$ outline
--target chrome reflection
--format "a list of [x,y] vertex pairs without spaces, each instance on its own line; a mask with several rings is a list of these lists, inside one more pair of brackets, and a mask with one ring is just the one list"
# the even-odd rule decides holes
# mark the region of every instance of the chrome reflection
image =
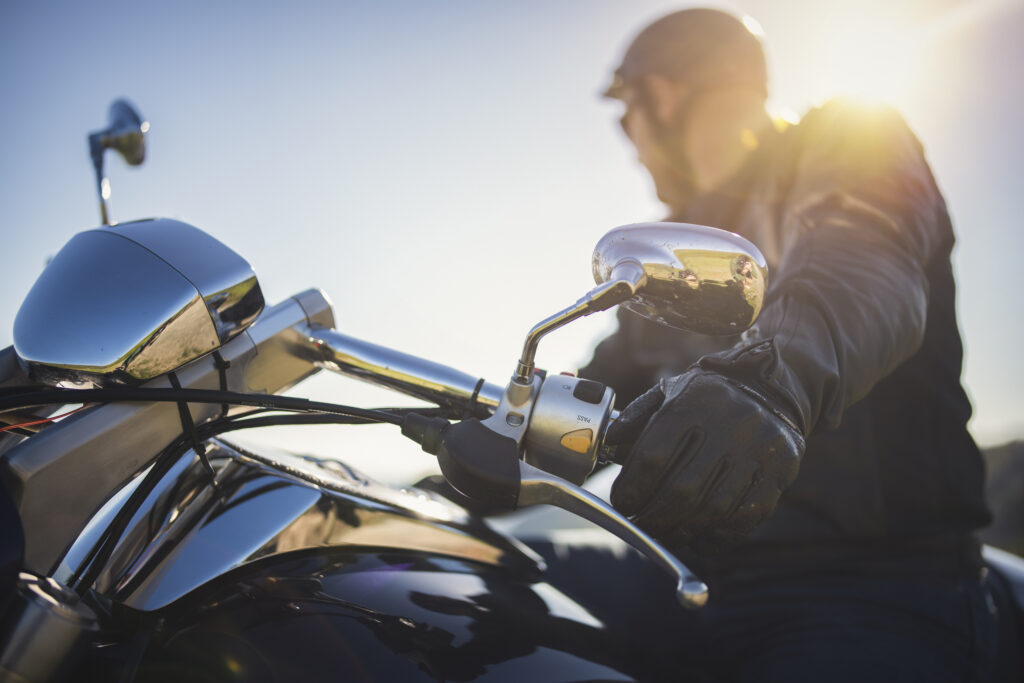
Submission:
[[250,326],[265,304],[255,274],[241,257],[204,232],[178,221],[159,219],[122,224],[112,228],[83,232],[73,237],[44,270],[22,303],[14,323],[14,345],[20,359],[36,380],[50,383],[97,384],[144,381],[175,369],[217,348]]
[[606,234],[596,245],[592,263],[595,281],[601,284],[618,277],[617,273],[639,267],[643,271],[632,276],[638,280],[635,295],[622,305],[644,316],[670,326],[710,335],[736,334],[750,327],[761,311],[767,286],[768,272],[765,258],[753,244],[736,234],[704,226],[676,223],[642,223],[619,227]]
[[118,224],[109,229],[154,253],[185,277],[199,293],[208,310],[221,344],[225,343],[246,329],[263,310],[264,300],[257,278],[249,264],[238,254],[208,234],[186,223],[169,219],[150,219]]
[[[195,457],[186,457],[171,470],[137,514],[95,586],[101,594],[139,610],[153,610],[173,602],[195,588],[235,568],[271,555],[316,548],[387,548],[425,552],[494,565],[517,566],[536,573],[538,561],[530,552],[466,514],[464,510],[437,495],[416,489],[399,490],[376,483],[333,461],[321,462],[284,453],[252,454],[220,441],[212,441],[209,453],[218,473],[215,487]],[[69,573],[89,549],[76,543],[66,556],[56,577]],[[105,521],[97,518],[89,526],[102,527]]]
[[296,349],[297,353],[335,372],[399,391],[430,402],[467,412],[486,414],[496,408],[504,391],[501,387],[441,364],[414,356],[318,326],[310,325],[303,330],[309,347],[306,351]]

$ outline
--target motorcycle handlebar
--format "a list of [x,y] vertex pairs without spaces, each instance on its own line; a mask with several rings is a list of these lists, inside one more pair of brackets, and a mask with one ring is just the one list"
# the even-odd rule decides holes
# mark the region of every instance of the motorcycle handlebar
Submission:
[[495,411],[505,388],[447,366],[343,334],[333,329],[305,324],[299,326],[299,331],[309,342],[313,360],[317,365],[336,372],[395,390],[449,408],[453,408],[470,416],[485,417]]
[[[503,387],[441,364],[350,336],[318,325],[302,324],[296,328],[309,341],[311,360],[319,366],[341,374],[382,386],[446,407],[454,408],[482,418],[492,414],[499,404],[504,391]],[[618,411],[612,411],[610,423],[618,417]]]

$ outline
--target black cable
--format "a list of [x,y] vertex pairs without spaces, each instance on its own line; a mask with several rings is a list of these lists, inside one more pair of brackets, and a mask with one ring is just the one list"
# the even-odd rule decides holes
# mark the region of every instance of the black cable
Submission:
[[[211,482],[216,488],[216,473],[206,454],[206,449],[197,431],[188,403],[180,400],[177,405],[184,435],[191,439],[192,446],[210,477]],[[174,389],[182,389],[181,384],[175,372],[167,372],[169,382]]]
[[93,585],[115,549],[129,522],[155,487],[177,461],[180,456],[188,447],[188,442],[182,434],[158,455],[149,471],[117,512],[110,524],[80,563],[78,568],[68,579],[67,584],[83,597]]
[[402,418],[387,412],[364,409],[344,405],[313,401],[303,398],[212,390],[161,388],[126,388],[111,389],[50,389],[0,397],[0,412],[4,411],[51,404],[101,403],[116,402],[178,402],[246,405],[287,411],[312,412],[347,415],[365,418],[370,421],[386,422],[400,425]]
[[[252,413],[219,419],[187,430],[160,453],[149,470],[68,580],[68,584],[81,596],[87,593],[112,555],[130,521],[159,482],[188,448],[223,432],[274,425],[339,423],[346,424],[387,423],[401,425],[406,415],[419,409],[393,409],[375,410],[274,395],[260,395],[226,391],[172,388],[117,388],[113,389],[44,389],[13,394],[5,392],[0,393],[0,412],[44,405],[61,404],[128,402],[173,402],[182,407],[186,403],[207,403],[245,405],[259,408],[255,413],[278,410],[316,414],[251,417]],[[428,408],[418,412],[437,414],[444,411]]]
[[[194,437],[189,434],[182,434],[158,455],[150,470],[118,511],[111,522],[68,580],[68,585],[83,597],[93,585],[115,550],[128,524],[159,482],[190,446]],[[387,408],[371,410],[356,409],[367,416],[348,415],[337,413],[269,415],[252,417],[278,408],[262,408],[250,413],[215,420],[195,427],[198,439],[205,441],[219,434],[243,429],[283,425],[338,424],[364,424],[386,422],[400,424],[406,416],[413,413],[433,416],[451,412],[436,408]],[[77,393],[89,390],[65,390]]]
[[[320,415],[292,415],[242,419],[246,416],[223,418],[196,428],[196,434],[182,434],[159,454],[150,469],[80,564],[78,569],[69,579],[68,584],[80,595],[85,595],[95,582],[103,567],[107,564],[130,521],[159,482],[195,439],[205,440],[221,432],[253,426],[267,426],[271,424],[288,424],[287,418],[302,417],[316,417],[333,418],[337,421],[353,423],[383,422],[400,424],[402,418],[387,411],[368,410],[287,397],[254,395],[205,390],[171,389],[110,389],[104,390],[47,390],[0,400],[0,408],[12,408],[12,403],[36,405],[51,403],[130,401],[146,400],[172,402],[232,403],[259,406],[263,409],[321,411]],[[233,422],[260,421],[253,425],[233,426]]]
[[[158,454],[149,471],[124,503],[96,542],[80,563],[76,571],[69,577],[67,584],[81,596],[85,595],[95,582],[103,568],[107,564],[129,523],[156,486],[192,444],[192,435],[182,433]],[[222,418],[196,427],[199,439],[206,440],[219,433],[218,429],[230,426],[234,422],[240,420],[241,416]],[[337,415],[327,415],[341,419],[366,419]],[[296,417],[290,415],[277,417]]]
[[469,401],[465,409],[463,417],[467,418],[475,416],[475,409],[477,405],[477,401],[480,392],[485,383],[484,379],[480,378],[475,386]]
[[[339,415],[311,414],[295,414],[241,419],[232,419],[229,424],[218,427],[215,433],[203,438],[210,438],[218,434],[246,429],[273,426],[332,424],[367,424],[372,423],[362,418]],[[201,428],[200,432],[206,431]]]
[[[218,371],[219,383],[219,389],[222,391],[228,391],[228,383],[227,370],[231,367],[231,363],[223,357],[219,350],[213,350],[212,355],[215,366]],[[223,402],[221,417],[228,417],[229,404]]]
[[[380,423],[377,421],[359,417],[334,414],[319,414],[313,413],[299,414],[272,415],[260,417],[252,417],[255,413],[248,413],[224,420],[197,426],[199,438],[205,440],[223,433],[261,427],[329,424],[352,425]],[[439,408],[376,408],[376,412],[386,413],[402,419],[411,414],[427,417],[453,417],[451,410]]]

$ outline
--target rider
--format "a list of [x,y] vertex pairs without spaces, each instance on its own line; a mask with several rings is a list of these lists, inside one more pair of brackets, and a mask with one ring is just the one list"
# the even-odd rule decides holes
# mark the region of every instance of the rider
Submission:
[[994,616],[979,577],[983,562],[972,532],[988,522],[980,454],[965,426],[972,409],[959,381],[962,357],[950,256],[954,238],[948,214],[919,144],[896,111],[832,100],[787,128],[766,113],[766,67],[761,43],[740,19],[714,9],[690,9],[668,15],[642,30],[628,49],[605,95],[625,104],[621,124],[674,221],[709,225],[737,232],[758,245],[770,265],[770,289],[757,326],[741,338],[717,339],[672,330],[620,309],[618,331],[600,344],[582,376],[610,383],[627,406],[608,434],[624,466],[612,489],[612,503],[711,580],[712,604],[689,618],[694,625],[680,656],[722,678],[750,679],[893,680],[909,672],[935,681],[983,678]]

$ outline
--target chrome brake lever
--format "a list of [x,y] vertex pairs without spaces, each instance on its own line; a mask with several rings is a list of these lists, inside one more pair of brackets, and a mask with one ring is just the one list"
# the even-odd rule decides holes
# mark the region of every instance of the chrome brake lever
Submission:
[[513,438],[498,433],[487,424],[473,418],[452,424],[441,418],[430,418],[412,413],[403,418],[402,433],[420,444],[424,451],[436,455],[442,472],[451,486],[470,498],[489,502],[508,509],[541,504],[553,505],[588,520],[620,538],[677,579],[676,592],[678,601],[686,608],[700,608],[708,601],[708,588],[695,574],[657,542],[638,528],[604,501],[564,479],[540,469],[520,459],[518,443]]
[[519,460],[520,488],[518,498],[519,507],[541,504],[554,505],[596,524],[624,541],[677,579],[676,598],[685,608],[698,608],[704,606],[708,598],[708,587],[687,567],[657,542],[638,528],[608,504],[585,490],[524,462]]

